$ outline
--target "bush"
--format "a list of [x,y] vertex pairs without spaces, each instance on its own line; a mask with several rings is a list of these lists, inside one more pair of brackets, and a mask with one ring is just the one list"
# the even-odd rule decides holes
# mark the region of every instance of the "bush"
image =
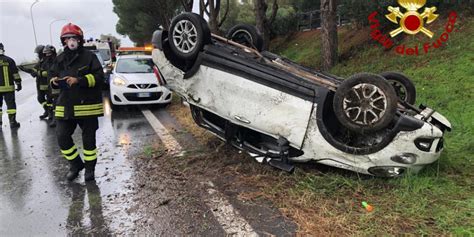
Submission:
[[293,7],[289,6],[284,6],[279,8],[277,15],[274,22],[271,27],[272,37],[286,35],[291,33],[297,30],[297,16],[295,11]]

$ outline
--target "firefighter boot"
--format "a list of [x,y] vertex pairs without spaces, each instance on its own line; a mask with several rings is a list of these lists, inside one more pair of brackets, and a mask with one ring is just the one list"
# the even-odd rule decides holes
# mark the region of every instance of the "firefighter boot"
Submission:
[[86,182],[95,180],[94,173],[95,172],[95,168],[97,160],[93,160],[91,161],[85,161],[85,165],[84,163],[85,169],[85,173],[84,178]]
[[54,115],[54,111],[52,107],[50,107],[48,111],[48,121],[49,127],[56,127],[56,120]]
[[43,107],[44,109],[44,113],[38,117],[42,120],[45,119],[49,116],[49,110],[48,112],[49,108],[45,106]]
[[16,121],[16,114],[10,114],[8,115],[10,123],[10,128],[18,128],[20,127],[20,123]]
[[79,173],[83,168],[84,170],[84,164],[81,159],[80,156],[79,156],[74,159],[69,161],[70,168],[68,173],[67,174],[67,180],[71,181],[75,179],[79,174]]

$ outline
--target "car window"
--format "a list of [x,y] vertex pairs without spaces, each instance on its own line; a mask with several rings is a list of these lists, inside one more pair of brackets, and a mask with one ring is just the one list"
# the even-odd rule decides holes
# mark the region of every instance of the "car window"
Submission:
[[152,73],[153,71],[153,64],[154,66],[152,59],[148,58],[123,58],[125,59],[120,59],[117,61],[116,68],[116,72],[119,73]]
[[99,52],[95,52],[96,55],[101,65],[104,66],[104,61],[100,53]]
[[110,60],[110,50],[108,49],[98,49],[98,50],[100,53],[104,61],[106,61]]

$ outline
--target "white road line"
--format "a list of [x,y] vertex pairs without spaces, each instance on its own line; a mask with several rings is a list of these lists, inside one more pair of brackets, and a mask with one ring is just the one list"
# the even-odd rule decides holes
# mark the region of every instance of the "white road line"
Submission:
[[[217,220],[228,236],[248,237],[247,236],[253,237],[258,235],[249,224],[230,203],[223,194],[218,191],[213,183],[211,181],[202,184],[206,186],[207,195],[204,200],[206,204],[210,209]],[[150,110],[141,110],[145,117],[151,125],[156,133],[170,152],[176,156],[182,155],[183,153],[181,145],[177,141],[161,123]]]
[[258,236],[251,226],[239,213],[229,202],[224,195],[214,188],[216,186],[210,181],[202,184],[208,186],[207,190],[208,196],[205,201],[208,206],[217,220],[221,225],[227,235],[232,236],[253,236]]
[[156,117],[150,110],[143,110],[141,111],[150,124],[165,146],[170,153],[176,156],[180,156],[184,154],[183,150],[181,146],[178,142],[161,123]]

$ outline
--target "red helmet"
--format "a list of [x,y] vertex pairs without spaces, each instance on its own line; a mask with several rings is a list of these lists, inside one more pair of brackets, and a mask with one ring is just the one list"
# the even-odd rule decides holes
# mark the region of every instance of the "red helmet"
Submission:
[[64,37],[69,36],[75,36],[79,37],[80,41],[83,42],[83,33],[82,29],[78,26],[74,24],[70,23],[69,23],[64,26],[63,27],[61,31],[60,39],[64,46],[65,43],[63,39]]

